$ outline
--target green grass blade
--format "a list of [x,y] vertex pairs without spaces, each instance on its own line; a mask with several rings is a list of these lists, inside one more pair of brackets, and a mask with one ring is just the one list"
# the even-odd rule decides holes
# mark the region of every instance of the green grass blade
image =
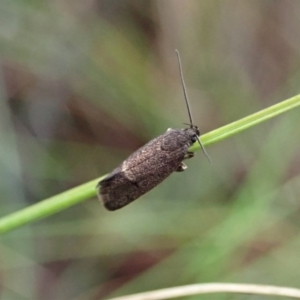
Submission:
[[[300,94],[293,97],[274,105],[234,122],[219,128],[201,136],[201,140],[204,145],[209,145],[227,138],[238,133],[254,126],[269,119],[281,114],[296,107],[300,105]],[[196,151],[200,149],[200,145],[196,143],[189,149],[192,151]]]
[[41,219],[54,214],[86,200],[96,195],[96,190],[95,188],[99,180],[97,179],[81,185],[77,187],[71,189],[59,194],[46,199],[40,202],[6,216],[0,219],[0,234],[4,233],[28,223]]
[[[99,178],[49,198],[31,206],[11,214],[0,219],[0,234],[3,234],[28,223],[47,217],[88,199],[96,195],[96,190],[95,188],[99,180]],[[296,96],[253,114],[244,118],[219,128],[201,136],[201,140],[206,146],[222,140],[276,116],[294,108],[300,105],[300,94]],[[194,151],[199,150],[200,146],[196,144],[189,150]]]

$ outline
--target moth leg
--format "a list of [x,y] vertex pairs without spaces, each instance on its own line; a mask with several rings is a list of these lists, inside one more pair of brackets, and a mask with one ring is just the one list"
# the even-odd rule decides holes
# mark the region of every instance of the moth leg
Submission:
[[187,167],[182,161],[175,171],[177,172],[181,172],[186,170],[187,168]]
[[185,155],[184,159],[189,159],[193,157],[194,157],[194,152],[187,152]]
[[[177,172],[181,172],[186,170],[187,168],[187,167],[182,161],[175,171]],[[194,157],[194,152],[187,152],[184,157],[184,159],[188,159]]]

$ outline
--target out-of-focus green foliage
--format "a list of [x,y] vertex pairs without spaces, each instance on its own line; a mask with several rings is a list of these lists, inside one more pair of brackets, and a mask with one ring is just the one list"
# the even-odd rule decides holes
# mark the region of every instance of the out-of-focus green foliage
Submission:
[[[4,1],[0,5],[0,163],[1,217],[5,215],[109,172],[134,150],[169,127],[180,127],[188,120],[182,94],[174,49],[178,47],[182,57],[184,72],[195,122],[205,132],[229,123],[299,93],[300,74],[299,3],[295,1],[196,0],[142,1],[65,1]],[[189,167],[186,172],[172,175],[161,185],[124,209],[113,213],[105,211],[95,198],[56,215],[2,236],[0,242],[0,300],[23,299],[94,299],[190,283],[225,281],[283,285],[299,287],[300,212],[299,189],[299,113],[298,109],[206,149],[214,162],[211,167],[200,153],[187,163]],[[243,298],[236,295],[225,298]]]

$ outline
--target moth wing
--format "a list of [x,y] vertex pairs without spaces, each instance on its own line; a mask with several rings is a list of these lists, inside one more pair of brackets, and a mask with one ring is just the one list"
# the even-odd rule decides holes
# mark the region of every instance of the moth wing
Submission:
[[[179,134],[178,138],[178,130],[171,129],[154,139],[136,151],[125,160],[122,165],[122,169],[125,171],[136,170],[140,166],[146,167],[147,165],[151,165],[156,167],[157,172],[160,166],[164,167],[167,165],[178,162],[178,165],[184,158],[184,154],[188,151],[188,146],[186,146],[186,141],[182,142]],[[146,172],[140,172],[145,174],[146,177]],[[151,168],[152,171],[156,168]]]
[[138,187],[135,183],[131,181],[125,176],[124,172],[113,172],[101,181],[100,181],[98,185],[100,188],[98,191],[99,195],[105,207],[109,210],[115,210],[121,208],[134,200],[139,196],[140,192],[138,191]]
[[130,156],[116,169],[99,183],[99,195],[105,206],[108,210],[116,210],[130,203],[153,188],[160,183],[172,173],[176,170],[184,158],[184,156],[188,149],[186,142],[183,144],[180,136],[178,139],[178,130],[171,130],[154,139],[136,151]]

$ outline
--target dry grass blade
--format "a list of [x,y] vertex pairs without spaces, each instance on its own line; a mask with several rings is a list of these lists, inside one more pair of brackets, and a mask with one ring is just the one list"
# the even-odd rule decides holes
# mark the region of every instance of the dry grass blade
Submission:
[[249,284],[218,283],[210,283],[206,284],[196,284],[164,289],[125,296],[114,298],[109,299],[112,300],[153,300],[168,299],[187,296],[203,294],[216,293],[230,293],[247,294],[256,295],[277,296],[281,296],[293,298],[300,299],[300,289],[285,287],[263,285]]

